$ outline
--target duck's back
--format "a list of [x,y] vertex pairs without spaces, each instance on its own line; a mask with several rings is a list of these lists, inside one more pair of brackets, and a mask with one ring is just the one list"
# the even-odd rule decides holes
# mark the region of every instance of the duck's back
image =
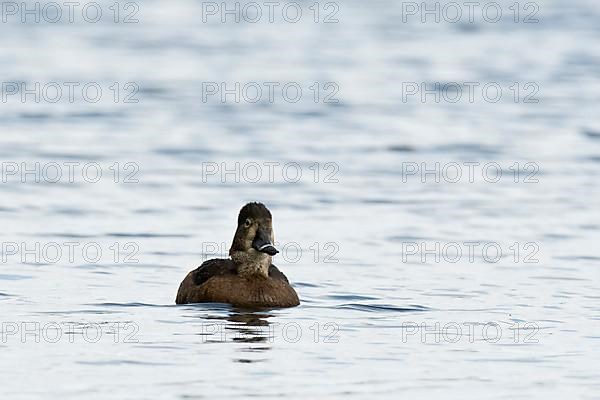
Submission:
[[269,278],[256,278],[248,279],[237,274],[237,269],[233,261],[226,259],[214,259],[205,262],[195,270],[190,272],[182,282],[179,288],[176,300],[177,304],[212,302],[227,303],[243,307],[291,307],[299,304],[299,299],[294,289],[290,286],[286,276],[273,265],[269,266]]

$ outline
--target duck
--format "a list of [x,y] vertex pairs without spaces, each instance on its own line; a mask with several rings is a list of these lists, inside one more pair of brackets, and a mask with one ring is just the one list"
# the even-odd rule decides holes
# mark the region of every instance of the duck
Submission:
[[271,213],[263,203],[252,202],[243,206],[239,212],[236,231],[229,252],[229,259],[213,259],[206,261],[193,271],[189,272],[180,284],[176,298],[176,304],[203,303],[225,303],[244,308],[281,308],[298,306],[300,302],[298,295],[287,278],[272,262],[272,257],[280,252],[275,248]]

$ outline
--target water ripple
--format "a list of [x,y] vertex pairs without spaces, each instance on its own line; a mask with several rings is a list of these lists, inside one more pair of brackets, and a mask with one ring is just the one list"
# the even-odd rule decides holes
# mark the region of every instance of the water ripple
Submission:
[[375,312],[387,311],[402,312],[422,312],[431,310],[427,307],[418,305],[412,305],[409,307],[402,307],[391,305],[387,305],[385,304],[381,305],[365,304],[353,303],[344,304],[335,306],[335,308],[340,309],[346,309],[358,311]]

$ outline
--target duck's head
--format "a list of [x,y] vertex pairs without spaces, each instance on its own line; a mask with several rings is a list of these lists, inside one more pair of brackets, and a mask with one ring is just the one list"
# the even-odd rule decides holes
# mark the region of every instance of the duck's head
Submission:
[[271,214],[264,204],[260,203],[247,203],[240,211],[238,218],[238,226],[229,253],[233,261],[237,263],[255,267],[265,273],[268,273],[268,268],[271,263],[271,257],[279,252],[273,245],[274,240]]

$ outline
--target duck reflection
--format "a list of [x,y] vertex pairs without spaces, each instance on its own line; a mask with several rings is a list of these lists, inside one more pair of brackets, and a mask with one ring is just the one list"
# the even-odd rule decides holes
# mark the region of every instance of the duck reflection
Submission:
[[[216,315],[202,316],[206,320],[211,320],[215,321],[202,324],[202,333],[205,337],[205,342],[210,343],[244,343],[249,345],[238,350],[245,353],[258,353],[265,352],[271,348],[269,344],[274,342],[274,324],[267,320],[275,316],[265,310],[233,308],[228,315]],[[245,363],[257,362],[262,360],[241,358],[234,361]]]

